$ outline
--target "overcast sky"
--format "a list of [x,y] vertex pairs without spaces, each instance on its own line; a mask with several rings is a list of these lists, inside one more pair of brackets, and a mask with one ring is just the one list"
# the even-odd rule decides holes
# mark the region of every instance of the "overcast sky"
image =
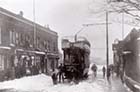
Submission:
[[[52,29],[58,33],[59,39],[59,49],[61,49],[61,38],[64,36],[74,36],[74,34],[82,28],[82,24],[93,23],[105,23],[105,13],[101,11],[104,7],[104,3],[103,0],[93,0],[35,0],[35,14],[36,22],[44,26],[45,25],[49,25],[51,29]],[[105,44],[105,25],[95,25],[97,26],[93,26],[87,27],[77,35],[79,36],[83,36],[87,38],[90,41],[91,45],[91,57],[97,57],[103,59],[105,59],[106,55]],[[0,6],[12,12],[18,14],[20,10],[24,12],[24,17],[28,19],[33,20],[33,0],[0,0]],[[113,13],[111,14],[109,14],[109,22],[113,23],[109,25],[109,46],[110,58],[114,58],[112,56],[112,43],[115,41],[113,40],[117,38],[121,39],[122,35],[122,27],[121,29],[122,24],[113,22],[113,21],[117,20],[121,21],[121,14]],[[124,32],[126,34],[131,30],[131,26],[125,25]]]

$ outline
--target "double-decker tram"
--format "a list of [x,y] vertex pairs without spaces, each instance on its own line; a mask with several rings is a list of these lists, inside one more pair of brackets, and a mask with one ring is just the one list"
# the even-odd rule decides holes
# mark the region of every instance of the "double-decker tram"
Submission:
[[64,71],[65,79],[67,79],[74,80],[72,79],[78,80],[82,80],[87,78],[88,76],[88,70],[90,62],[89,61],[90,49],[90,45],[89,41],[85,38],[81,38],[83,39],[78,39],[75,41],[71,41],[68,39],[62,39],[62,48],[64,57],[63,61],[64,59],[64,64],[65,68]]

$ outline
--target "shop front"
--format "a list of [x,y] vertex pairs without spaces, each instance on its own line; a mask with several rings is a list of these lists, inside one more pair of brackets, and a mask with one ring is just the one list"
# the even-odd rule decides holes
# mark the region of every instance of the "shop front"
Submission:
[[6,80],[10,78],[12,78],[12,72],[11,74],[12,70],[12,61],[10,57],[12,55],[10,50],[12,49],[10,47],[0,46],[0,81]]
[[[22,73],[23,72],[24,73],[19,75],[21,75],[23,76],[20,76],[21,77],[27,75],[25,76],[31,75],[35,75],[41,73],[45,73],[46,71],[46,67],[45,56],[45,52],[37,51],[29,51],[21,50],[17,50],[17,54],[16,52],[17,56],[17,60],[15,60],[15,65],[20,68],[22,69],[16,69],[18,70],[24,70],[21,72],[21,71],[19,72]],[[18,74],[18,75],[20,74],[16,73]],[[19,77],[19,76],[16,76],[18,77]]]
[[52,70],[58,68],[58,64],[59,56],[58,54],[51,53],[47,53],[46,57],[47,55],[47,73],[50,74],[51,74]]

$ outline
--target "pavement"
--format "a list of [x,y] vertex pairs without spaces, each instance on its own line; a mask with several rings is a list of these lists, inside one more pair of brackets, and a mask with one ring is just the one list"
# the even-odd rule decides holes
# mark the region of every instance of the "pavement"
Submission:
[[130,87],[129,88],[133,90],[133,92],[140,92],[140,83],[125,75],[124,78],[126,85]]
[[103,78],[101,74],[98,74],[97,78],[95,79],[95,83],[96,82],[100,85],[101,85],[104,90],[104,92],[132,92],[125,84],[121,82],[120,78],[119,78],[114,75],[110,77],[110,82],[108,82],[106,78]]

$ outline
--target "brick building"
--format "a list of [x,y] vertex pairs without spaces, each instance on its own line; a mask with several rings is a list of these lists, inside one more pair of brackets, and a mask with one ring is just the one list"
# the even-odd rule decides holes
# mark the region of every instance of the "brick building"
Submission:
[[[28,62],[28,66],[30,63],[32,67],[32,65],[38,66],[38,68],[41,72],[45,72],[49,74],[51,70],[52,69],[56,67],[57,67],[59,57],[58,54],[58,37],[57,33],[53,31],[49,28],[44,27],[38,24],[36,24],[31,21],[26,19],[22,16],[22,12],[19,14],[18,15],[6,10],[2,8],[0,8],[0,80],[2,80],[5,78],[14,78],[15,76],[15,67],[20,65],[24,65],[24,63],[26,68],[27,66],[27,60]],[[23,61],[26,60],[26,62]]]

